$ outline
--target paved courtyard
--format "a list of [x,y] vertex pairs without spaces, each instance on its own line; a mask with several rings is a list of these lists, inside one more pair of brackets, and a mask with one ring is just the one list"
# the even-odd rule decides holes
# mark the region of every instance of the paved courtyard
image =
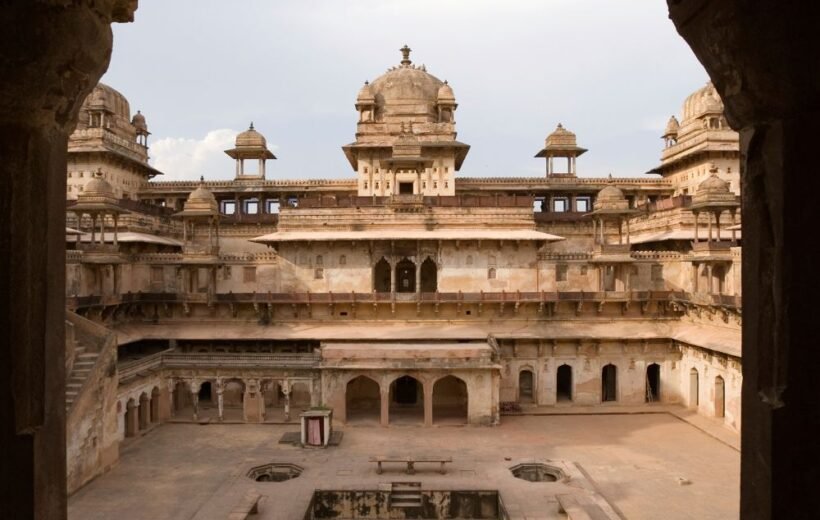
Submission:
[[[740,456],[739,452],[668,413],[618,415],[521,416],[505,417],[500,427],[346,427],[341,446],[328,449],[303,449],[277,443],[283,433],[296,430],[298,425],[226,425],[166,424],[125,446],[119,465],[72,496],[69,501],[70,520],[225,519],[250,487],[266,496],[259,519],[301,519],[314,489],[376,488],[379,483],[413,480],[438,489],[499,489],[512,519],[543,519],[557,517],[557,504],[549,487],[563,484],[532,483],[513,478],[507,468],[520,461],[548,459],[574,461],[589,480],[584,484],[604,497],[626,519],[729,519],[738,517]],[[446,476],[437,474],[432,465],[420,465],[415,476],[407,476],[394,465],[378,476],[367,457],[385,454],[435,454],[454,458]],[[254,482],[244,476],[250,467],[270,462],[292,462],[306,468],[300,477],[286,482]],[[691,483],[681,486],[680,477]]]

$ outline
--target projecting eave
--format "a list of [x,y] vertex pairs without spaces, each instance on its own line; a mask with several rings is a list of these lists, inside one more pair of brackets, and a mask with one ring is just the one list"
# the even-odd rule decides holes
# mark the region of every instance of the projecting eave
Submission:
[[539,151],[534,157],[537,158],[546,158],[552,156],[559,156],[566,153],[573,154],[577,157],[589,150],[576,146],[562,146],[564,147],[547,146]]
[[[457,141],[441,141],[423,142],[418,143],[422,149],[429,148],[444,148],[449,147],[455,149],[455,170],[459,171],[470,149],[470,145]],[[358,164],[357,151],[362,150],[392,149],[392,144],[380,143],[351,143],[341,147],[351,166],[354,171],[358,171]]]
[[250,239],[252,242],[272,244],[292,242],[327,242],[360,241],[413,240],[445,240],[449,241],[486,240],[515,241],[535,241],[550,242],[564,240],[564,237],[528,229],[459,229],[425,230],[390,229],[374,229],[365,231],[280,231]]

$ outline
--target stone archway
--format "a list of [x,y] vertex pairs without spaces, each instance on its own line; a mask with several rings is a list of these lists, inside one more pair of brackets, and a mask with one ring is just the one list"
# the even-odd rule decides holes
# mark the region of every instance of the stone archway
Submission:
[[151,406],[150,399],[144,391],[139,397],[138,418],[138,424],[139,430],[143,430],[147,429],[150,424],[150,408]]
[[720,376],[716,376],[714,388],[714,415],[718,418],[723,418],[725,415],[725,384],[724,379]]
[[519,403],[528,404],[534,402],[535,390],[534,386],[535,384],[535,380],[533,372],[530,368],[520,370],[518,380],[518,399]]
[[601,402],[612,402],[617,401],[618,396],[617,387],[617,367],[611,363],[606,365],[602,369],[602,379]]
[[573,380],[572,367],[567,364],[563,364],[557,368],[556,379],[556,402],[571,402],[573,399]]
[[424,420],[424,399],[423,384],[416,378],[408,375],[404,375],[393,380],[390,385],[389,390],[388,413],[389,411],[389,424],[423,424]]
[[650,403],[660,401],[660,387],[661,383],[660,372],[660,365],[653,363],[647,366],[646,371],[645,402]]
[[343,418],[346,423],[372,423],[379,424],[381,411],[381,392],[379,384],[368,376],[361,375],[352,379],[346,384],[345,395],[345,417]]
[[438,267],[432,259],[428,257],[422,263],[420,269],[420,288],[422,293],[432,293],[438,291],[437,279],[438,271]]
[[469,395],[466,383],[460,378],[452,375],[448,375],[436,381],[433,386],[432,397],[432,404],[433,424],[439,425],[444,424],[468,424],[469,400]]
[[139,428],[138,406],[134,399],[132,398],[126,402],[124,417],[124,434],[126,438],[136,436]]
[[699,374],[697,368],[691,368],[690,372],[689,387],[689,408],[698,408],[699,404]]
[[391,292],[391,267],[387,260],[382,257],[375,265],[373,269],[373,290],[378,293],[387,293]]
[[416,292],[416,264],[408,258],[405,258],[397,263],[395,269],[396,292],[403,293],[409,293]]

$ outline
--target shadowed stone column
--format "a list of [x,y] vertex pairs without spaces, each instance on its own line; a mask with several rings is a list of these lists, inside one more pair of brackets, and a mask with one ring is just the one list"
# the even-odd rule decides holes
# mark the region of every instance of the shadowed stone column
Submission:
[[81,103],[107,68],[112,42],[110,22],[129,20],[136,3],[107,0],[66,2],[57,0],[27,1],[5,1],[0,14],[0,155],[0,322],[6,341],[0,352],[0,380],[5,398],[0,404],[0,508],[3,518],[61,519],[66,517],[64,314],[66,150],[68,133],[73,129]]
[[423,386],[424,426],[433,426],[433,394],[434,382],[430,381],[423,382]]
[[389,426],[389,384],[387,389],[380,387],[380,425],[384,427]]
[[820,51],[820,33],[816,27],[820,9],[817,3],[786,0],[774,3],[742,1],[668,0],[671,19],[707,70],[724,101],[727,120],[741,135],[743,199],[743,354],[741,486],[741,517],[758,519],[779,518],[810,518],[816,515],[817,497],[806,489],[820,489],[820,443],[816,440],[820,423],[816,374],[820,364],[820,351],[817,347],[817,289],[820,285],[820,244],[807,228],[820,220],[820,206],[815,199],[820,191],[820,177],[809,173],[817,168],[817,122],[820,117],[820,76],[815,65]]
[[250,379],[245,382],[246,391],[243,400],[245,421],[251,423],[260,423],[264,421],[264,399],[259,380],[255,379]]

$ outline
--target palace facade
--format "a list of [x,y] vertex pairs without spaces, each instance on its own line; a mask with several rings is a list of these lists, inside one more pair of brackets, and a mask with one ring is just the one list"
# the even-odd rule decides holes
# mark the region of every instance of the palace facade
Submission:
[[68,150],[66,289],[69,489],[74,490],[116,462],[120,445],[159,423],[170,421],[287,422],[308,408],[330,408],[337,423],[495,425],[509,412],[538,407],[683,405],[740,429],[741,331],[739,141],[724,119],[722,102],[711,83],[691,94],[665,128],[660,163],[638,178],[594,178],[578,176],[584,150],[573,133],[559,123],[535,156],[546,163],[543,177],[472,178],[461,175],[470,147],[456,138],[458,105],[453,88],[414,63],[405,45],[400,63],[359,90],[355,140],[341,147],[353,171],[347,180],[279,179],[265,137],[251,125],[226,153],[236,168],[234,181],[167,181],[148,163],[148,126],[143,113],[131,114],[128,99],[101,83],[86,100]]

